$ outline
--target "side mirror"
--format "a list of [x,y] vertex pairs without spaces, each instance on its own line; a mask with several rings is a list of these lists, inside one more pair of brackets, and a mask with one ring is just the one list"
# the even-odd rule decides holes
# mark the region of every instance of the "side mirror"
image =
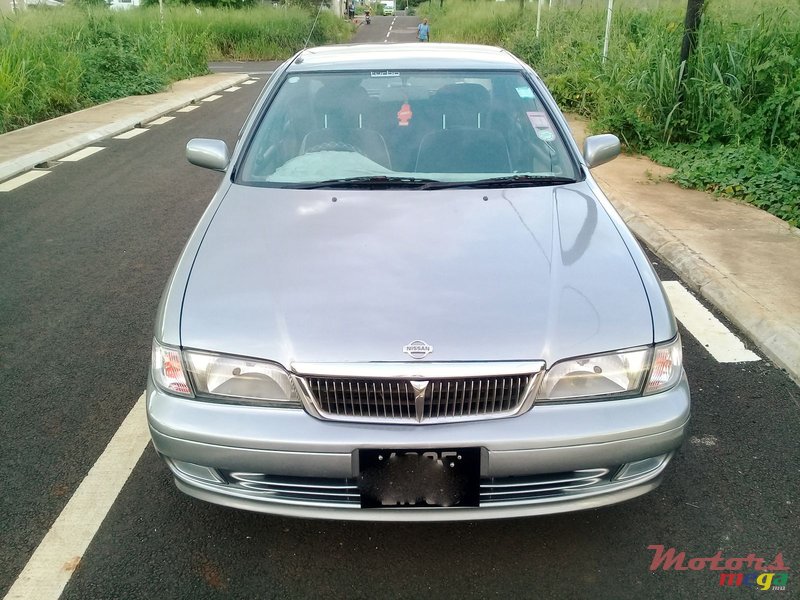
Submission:
[[617,157],[621,151],[620,142],[616,135],[609,134],[602,134],[588,137],[585,139],[583,152],[584,158],[589,168],[593,168],[606,163]]
[[224,141],[215,139],[196,138],[190,140],[186,146],[186,156],[188,161],[192,164],[202,167],[220,171],[224,171],[227,167],[229,162],[229,153],[227,145]]

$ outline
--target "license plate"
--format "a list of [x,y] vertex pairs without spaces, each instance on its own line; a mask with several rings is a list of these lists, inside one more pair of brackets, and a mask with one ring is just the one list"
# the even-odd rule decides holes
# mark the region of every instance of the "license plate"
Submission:
[[462,448],[458,449],[416,450],[359,450],[359,486],[362,508],[437,507],[475,507],[479,506],[480,476],[480,448]]

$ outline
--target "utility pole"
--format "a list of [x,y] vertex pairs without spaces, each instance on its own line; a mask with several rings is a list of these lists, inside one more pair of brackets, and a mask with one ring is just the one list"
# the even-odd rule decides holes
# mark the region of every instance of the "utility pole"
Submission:
[[542,10],[543,0],[539,0],[538,3],[537,9],[536,32],[536,38],[538,38],[540,34],[541,12]]
[[606,25],[605,30],[603,51],[602,58],[602,63],[605,64],[608,54],[610,35],[611,27],[612,23],[613,9],[613,0],[608,0]]

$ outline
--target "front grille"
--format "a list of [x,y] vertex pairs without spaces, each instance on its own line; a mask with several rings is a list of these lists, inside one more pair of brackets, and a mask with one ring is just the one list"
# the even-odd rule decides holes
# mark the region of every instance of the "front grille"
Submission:
[[426,381],[387,379],[308,377],[306,380],[316,406],[322,415],[334,418],[346,418],[350,417],[383,420],[399,420],[421,422],[428,420],[465,418],[507,414],[516,411],[525,399],[525,393],[533,375],[526,374],[488,378],[433,379]]

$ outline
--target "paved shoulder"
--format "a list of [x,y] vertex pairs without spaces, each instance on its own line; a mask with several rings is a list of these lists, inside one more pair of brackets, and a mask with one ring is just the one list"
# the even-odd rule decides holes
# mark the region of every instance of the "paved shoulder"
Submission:
[[41,163],[61,157],[101,139],[119,134],[141,123],[153,120],[167,113],[248,79],[249,75],[241,73],[202,76],[174,83],[169,91],[150,95],[125,98],[73,113],[18,130],[0,135],[0,182],[30,169]]

